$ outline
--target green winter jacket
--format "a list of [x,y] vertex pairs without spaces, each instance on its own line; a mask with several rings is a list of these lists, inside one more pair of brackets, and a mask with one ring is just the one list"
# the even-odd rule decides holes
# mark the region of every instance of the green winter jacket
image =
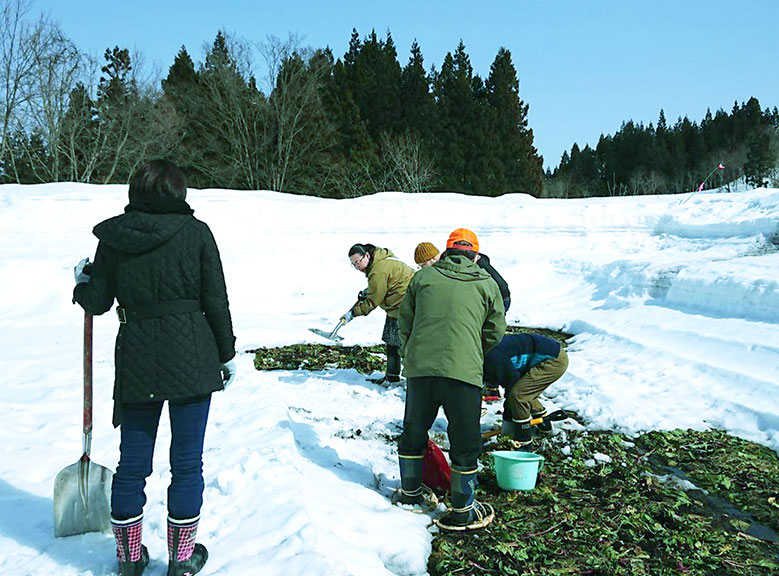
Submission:
[[399,312],[400,353],[404,360],[404,374],[407,378],[431,376],[450,377],[482,388],[483,362],[484,354],[500,342],[506,330],[505,312],[498,286],[488,273],[464,256],[450,256],[415,274],[408,287]]
[[376,247],[372,256],[370,265],[365,270],[368,282],[367,294],[365,300],[356,302],[352,310],[354,316],[362,316],[367,315],[378,306],[385,310],[389,317],[398,318],[398,310],[410,280],[414,274],[414,270],[394,256],[391,250]]

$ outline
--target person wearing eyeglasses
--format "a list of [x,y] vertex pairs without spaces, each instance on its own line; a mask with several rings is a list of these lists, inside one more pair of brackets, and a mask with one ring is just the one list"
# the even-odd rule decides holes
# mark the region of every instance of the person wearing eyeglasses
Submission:
[[391,250],[368,244],[354,244],[349,250],[348,254],[352,267],[366,275],[369,287],[359,293],[357,301],[342,319],[346,323],[356,317],[369,315],[376,307],[381,307],[387,314],[381,339],[386,345],[387,364],[385,376],[376,383],[387,385],[400,382],[401,362],[399,353],[400,341],[398,330],[398,311],[409,282],[414,274],[414,270],[396,257]]

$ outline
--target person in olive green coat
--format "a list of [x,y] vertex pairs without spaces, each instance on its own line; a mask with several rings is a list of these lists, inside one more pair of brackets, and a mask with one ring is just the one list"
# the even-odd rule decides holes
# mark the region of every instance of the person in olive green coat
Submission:
[[358,294],[358,300],[342,318],[342,321],[347,322],[358,316],[366,316],[377,307],[384,309],[387,315],[383,331],[382,338],[386,345],[387,365],[386,374],[378,383],[385,384],[400,382],[401,362],[399,352],[400,341],[398,333],[398,310],[410,280],[414,273],[413,269],[395,257],[391,250],[377,247],[371,244],[355,244],[350,249],[348,254],[353,267],[366,275],[369,286]]
[[484,354],[500,342],[506,330],[505,314],[500,291],[490,275],[474,262],[479,247],[476,235],[468,229],[458,229],[451,233],[444,256],[431,267],[418,271],[410,282],[400,307],[399,329],[407,388],[403,429],[398,448],[401,478],[400,503],[423,504],[422,459],[427,446],[428,432],[437,416],[439,407],[443,406],[447,420],[452,468],[451,481],[451,511],[436,521],[441,528],[457,530],[476,529],[487,525],[494,515],[489,506],[474,501],[477,462],[482,450],[480,418]]

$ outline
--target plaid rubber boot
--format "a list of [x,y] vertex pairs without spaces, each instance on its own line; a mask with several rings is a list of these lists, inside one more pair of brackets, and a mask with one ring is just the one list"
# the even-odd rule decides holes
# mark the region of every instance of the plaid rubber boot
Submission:
[[118,571],[120,576],[140,576],[149,562],[149,556],[146,547],[142,545],[142,531],[143,515],[126,520],[118,520],[111,518],[112,529],[116,541],[117,549]]
[[167,537],[169,558],[168,576],[191,576],[198,573],[204,566],[208,558],[208,553],[204,545],[195,542],[199,520],[199,516],[191,519],[181,520],[174,519],[169,516]]

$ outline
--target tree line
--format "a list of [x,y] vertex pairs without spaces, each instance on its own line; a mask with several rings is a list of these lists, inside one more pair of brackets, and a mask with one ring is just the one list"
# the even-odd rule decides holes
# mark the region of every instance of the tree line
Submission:
[[401,65],[391,33],[381,38],[374,31],[363,37],[354,29],[346,53],[336,58],[329,48],[304,48],[295,36],[252,42],[219,31],[198,63],[183,45],[166,73],[146,76],[142,56],[115,45],[97,59],[85,54],[48,18],[29,19],[31,0],[0,0],[0,182],[34,183],[64,181],[123,184],[140,162],[163,156],[183,166],[194,188],[264,189],[328,197],[351,197],[382,191],[447,191],[494,196],[510,192],[559,197],[656,193],[693,189],[717,162],[726,165],[712,180],[722,185],[744,177],[754,185],[777,183],[777,109],[763,111],[754,97],[728,114],[721,110],[697,124],[685,118],[668,127],[662,110],[656,127],[626,122],[614,136],[602,136],[596,148],[572,146],[553,171],[543,172],[543,160],[534,145],[534,132],[528,125],[528,105],[520,98],[518,75],[510,51],[500,48],[485,79],[474,72],[463,42],[445,56],[439,68],[426,67],[420,46],[414,41],[405,65]]
[[[545,193],[550,196],[569,197],[654,194],[695,190],[714,168],[714,172],[706,187],[728,187],[743,178],[750,186],[779,186],[779,112],[777,108],[761,110],[758,100],[753,97],[744,103],[735,102],[730,114],[721,109],[714,114],[709,109],[700,124],[683,117],[670,127],[661,109],[656,126],[625,122],[613,136],[601,136],[596,147],[585,146],[582,150],[575,143],[569,152],[563,154],[560,164],[552,173],[548,172]],[[721,164],[723,169],[715,170]]]
[[[330,49],[306,49],[293,37],[254,44],[219,31],[201,63],[196,63],[183,45],[161,82],[142,78],[139,57],[118,46],[106,50],[101,62],[92,62],[49,20],[27,23],[20,15],[26,0],[6,0],[3,25],[2,84],[2,147],[0,151],[0,178],[5,182],[79,181],[100,183],[125,182],[138,164],[152,157],[165,156],[185,168],[192,186],[271,190],[331,197],[349,197],[386,190],[415,192],[440,190],[495,195],[518,190],[540,195],[543,184],[543,167],[527,123],[528,106],[520,99],[517,74],[509,50],[500,49],[485,80],[474,73],[463,42],[445,56],[440,70],[427,71],[419,44],[412,44],[407,64],[401,66],[391,34],[379,38],[375,31],[362,38],[355,29],[346,54],[336,59]],[[264,62],[265,78],[256,78],[254,58],[258,55]]]

